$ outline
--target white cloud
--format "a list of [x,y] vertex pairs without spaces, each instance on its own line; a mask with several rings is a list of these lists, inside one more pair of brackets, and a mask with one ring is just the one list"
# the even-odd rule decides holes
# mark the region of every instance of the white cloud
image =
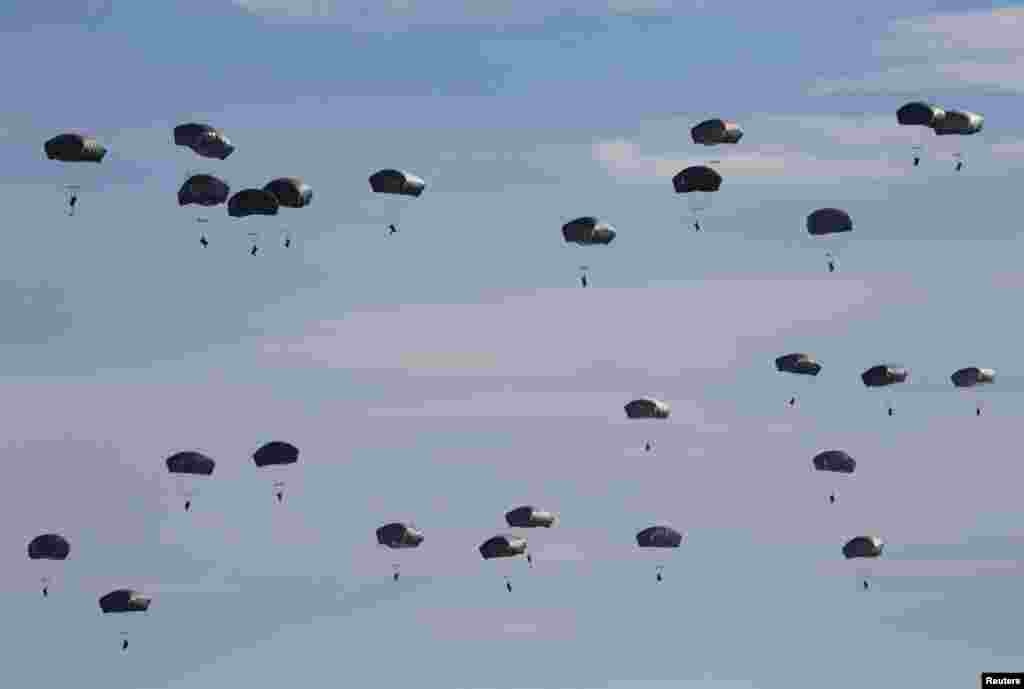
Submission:
[[1024,55],[1024,8],[1002,8],[997,10],[918,17],[892,22],[886,34],[878,40],[872,48],[873,54],[900,63],[862,76],[818,80],[810,88],[811,95],[896,95],[975,87],[987,87],[998,91],[1024,92],[1024,76],[1019,67]]

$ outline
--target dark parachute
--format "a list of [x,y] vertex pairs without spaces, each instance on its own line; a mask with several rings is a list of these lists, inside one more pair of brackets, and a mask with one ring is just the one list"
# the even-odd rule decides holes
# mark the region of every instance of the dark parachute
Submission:
[[[885,387],[906,382],[909,376],[909,372],[907,369],[884,364],[879,364],[868,369],[861,374],[861,378],[864,385],[869,388]],[[894,416],[894,409],[891,400],[887,400],[887,412],[889,416]]]
[[[299,455],[299,449],[293,444],[282,441],[271,441],[261,446],[253,455],[253,461],[258,468],[273,466],[284,466],[297,463]],[[283,501],[284,481],[275,481],[273,486],[278,503]]]
[[93,138],[76,133],[62,133],[46,141],[44,145],[44,150],[48,159],[63,162],[84,162],[101,163],[107,152],[106,148]]
[[[527,542],[525,538],[509,535],[498,535],[489,539],[479,546],[478,550],[484,560],[507,558],[513,558],[527,553]],[[505,575],[505,584],[507,591],[512,592],[511,583],[508,575]]]
[[[281,207],[295,209],[303,208],[311,204],[313,196],[313,191],[311,187],[300,179],[292,177],[290,178],[280,178],[273,180],[264,186],[264,190],[273,194],[278,200]],[[285,248],[290,247],[292,239],[290,233],[286,230],[282,230],[282,237]]]
[[[144,594],[130,589],[119,589],[106,594],[99,599],[99,606],[104,614],[144,613],[149,609],[152,599]],[[123,637],[121,646],[122,651],[127,650],[128,644],[126,633],[122,632]]]
[[[638,547],[648,549],[669,549],[681,547],[684,536],[670,526],[651,526],[637,533],[635,537]],[[664,565],[659,563],[656,567],[656,580],[660,582],[663,578],[662,572]]]
[[[820,372],[822,368],[821,363],[815,360],[810,354],[802,353],[790,353],[775,358],[775,366],[778,372],[782,372],[811,377],[816,377]],[[796,394],[789,399],[789,406],[794,406],[796,403]]]
[[173,132],[175,145],[187,147],[201,157],[224,160],[234,152],[235,148],[227,137],[219,130],[206,124],[196,123],[189,123],[176,126]]
[[196,174],[188,178],[178,191],[178,200],[179,206],[196,205],[207,207],[212,207],[225,203],[228,199],[230,192],[230,187],[226,182],[215,176],[207,174]]
[[[951,135],[968,136],[982,131],[984,124],[984,116],[971,112],[951,109],[946,111],[945,117],[933,128],[938,136]],[[953,154],[956,161],[955,170],[960,171],[963,166],[962,155],[959,151]]]
[[[182,451],[174,454],[166,459],[166,465],[169,473],[180,475],[181,479],[191,476],[210,476],[214,471],[216,463],[213,459],[201,453],[192,451]],[[185,505],[185,512],[189,511],[191,505],[193,493],[190,486],[182,479],[180,489],[186,498]]]
[[[840,235],[853,231],[852,219],[847,212],[836,208],[821,208],[809,214],[806,220],[806,227],[809,235],[816,237],[832,235]],[[829,272],[834,272],[835,268],[840,241],[835,241],[835,254],[831,250],[826,252]]]
[[524,505],[513,509],[507,512],[505,516],[506,521],[509,526],[515,528],[533,528],[542,527],[549,528],[553,526],[556,520],[556,516],[552,513],[547,511],[541,510],[533,506]]
[[[78,133],[62,133],[46,141],[44,145],[44,152],[48,159],[66,163],[101,163],[107,152],[106,148],[95,139]],[[82,185],[78,183],[63,184],[68,204],[68,215],[73,216],[78,199],[78,193]]]
[[680,171],[673,179],[673,186],[676,193],[688,195],[689,205],[695,217],[694,228],[700,231],[700,212],[710,207],[711,199],[710,194],[718,191],[722,185],[723,179],[718,172],[708,166],[691,166]]
[[[995,380],[995,370],[991,369],[974,367],[968,367],[957,370],[953,373],[950,378],[954,386],[958,388],[969,388],[992,384]],[[976,417],[981,415],[983,406],[981,400],[978,400],[976,404]]]
[[[413,549],[419,547],[424,540],[424,535],[412,525],[398,522],[394,522],[379,527],[376,531],[376,537],[379,545],[395,550]],[[397,582],[400,577],[400,567],[398,563],[393,563],[393,580]]]
[[65,538],[58,534],[52,533],[37,536],[30,541],[27,548],[28,557],[33,560],[66,560],[70,553],[70,544]]
[[251,188],[242,190],[232,195],[228,203],[228,212],[231,217],[242,218],[253,215],[277,215],[280,205],[275,195],[262,189]]
[[638,547],[645,548],[680,548],[684,537],[678,531],[671,527],[667,526],[652,526],[642,530],[636,534],[636,539]]
[[878,537],[859,536],[850,540],[844,545],[842,551],[845,559],[864,558],[876,558],[881,556],[884,548],[884,542]]
[[853,457],[844,451],[840,450],[827,450],[816,455],[813,459],[813,466],[818,471],[835,472],[837,473],[850,474],[854,473],[856,466],[856,462]]
[[664,402],[650,398],[639,398],[629,402],[623,407],[628,419],[667,419],[670,415],[670,407]]
[[282,207],[295,209],[306,207],[311,203],[313,196],[313,191],[311,187],[300,179],[292,177],[293,178],[280,178],[273,180],[265,185],[263,190],[271,193],[275,196]]
[[738,124],[718,118],[706,120],[691,128],[691,136],[693,143],[710,146],[721,144],[735,144],[740,141],[744,133]]
[[422,194],[426,186],[424,180],[416,176],[406,172],[394,169],[382,169],[370,176],[369,181],[372,191],[377,193],[403,195],[407,196],[418,197]]
[[[943,109],[925,102],[910,102],[899,108],[897,112],[897,118],[899,125],[906,126],[924,127],[933,129],[941,123],[947,114]],[[921,143],[921,137],[918,137],[918,143],[913,146],[913,164],[916,168],[920,164],[923,147]]]
[[571,221],[562,226],[562,232],[565,242],[580,245],[608,245],[616,238],[616,232],[612,226],[592,216],[584,216]]

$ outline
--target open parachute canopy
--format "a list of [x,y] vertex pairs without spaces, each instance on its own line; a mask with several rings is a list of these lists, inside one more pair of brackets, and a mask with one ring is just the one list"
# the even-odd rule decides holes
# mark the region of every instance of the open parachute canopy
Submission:
[[78,133],[62,133],[46,141],[44,145],[44,152],[48,159],[63,162],[86,162],[101,163],[107,152],[106,148],[95,139]]
[[301,180],[293,177],[275,179],[265,185],[263,190],[274,195],[281,207],[290,208],[302,208],[307,206],[311,203],[313,196],[313,189]]
[[278,214],[279,204],[277,197],[273,193],[260,189],[251,188],[242,190],[232,195],[228,203],[228,212],[231,217],[241,218],[254,215],[266,215],[270,216]]
[[676,193],[707,192],[717,192],[721,187],[723,180],[722,176],[712,168],[705,166],[691,166],[680,171],[673,179],[673,186]]
[[664,402],[651,398],[640,398],[628,402],[624,407],[627,418],[634,419],[667,419],[670,415],[670,407]]
[[991,369],[974,367],[967,367],[955,371],[951,376],[951,381],[955,387],[963,388],[994,383],[995,379],[995,370]]
[[137,591],[126,589],[118,589],[106,594],[99,599],[99,604],[103,613],[119,613],[144,612],[150,607],[151,597]]
[[215,460],[201,453],[193,451],[182,451],[174,454],[166,459],[166,465],[169,472],[177,474],[186,474],[208,476],[214,472],[215,466]]
[[850,540],[844,545],[842,551],[845,559],[864,558],[876,558],[882,555],[884,547],[884,543],[879,537],[859,536]]
[[808,233],[813,236],[819,236],[853,231],[853,224],[850,215],[845,211],[835,208],[821,208],[808,215],[806,225]]
[[424,540],[424,534],[410,525],[398,522],[394,522],[379,527],[376,531],[376,536],[378,544],[394,549],[411,548],[417,548]]
[[828,450],[819,453],[813,458],[812,462],[815,470],[821,471],[850,474],[855,473],[856,463],[853,457],[844,451],[840,450]]
[[656,525],[644,529],[636,534],[636,539],[638,547],[645,548],[680,548],[684,537],[678,531],[671,527],[662,525]]
[[55,533],[49,533],[37,536],[30,541],[27,548],[28,557],[33,560],[45,559],[48,560],[64,560],[68,558],[70,551],[70,543],[62,536]]
[[534,528],[541,527],[550,528],[556,522],[556,517],[553,513],[538,509],[532,506],[524,505],[508,511],[505,515],[506,522],[510,527],[517,528]]
[[906,103],[897,110],[897,120],[900,125],[909,126],[921,126],[933,128],[945,118],[946,112],[940,107],[924,102],[917,101]]
[[984,125],[984,117],[979,114],[967,111],[955,110],[946,110],[945,115],[933,128],[937,135],[971,135],[980,132]]
[[574,219],[562,226],[562,232],[565,242],[583,245],[608,245],[616,238],[616,232],[612,226],[592,216],[585,216]]
[[284,465],[293,464],[298,461],[299,453],[299,449],[294,445],[290,443],[282,441],[271,441],[261,446],[253,455],[253,460],[257,467],[273,465]]
[[509,535],[499,535],[491,538],[484,542],[479,548],[479,552],[484,559],[490,559],[508,557],[513,557],[525,554],[527,547],[527,542],[525,538]]
[[884,364],[879,364],[868,369],[861,374],[861,378],[864,385],[868,387],[881,387],[905,382],[909,376],[909,371],[905,368],[898,367]]
[[369,181],[372,191],[377,193],[401,195],[419,197],[424,191],[426,184],[424,180],[410,173],[394,169],[382,169],[370,176]]
[[219,130],[209,125],[195,122],[177,125],[173,131],[174,143],[179,146],[187,147],[201,157],[215,159],[224,160],[234,152],[235,148],[227,137]]
[[810,354],[802,353],[791,353],[780,356],[775,359],[775,366],[778,372],[786,372],[799,375],[804,375],[817,376],[822,369],[822,365],[813,358]]
[[735,144],[739,142],[744,133],[737,123],[715,118],[704,121],[691,128],[691,137],[694,143],[709,146],[720,144]]
[[207,174],[196,174],[188,178],[178,191],[178,202],[180,206],[195,205],[210,207],[222,204],[228,200],[230,192],[230,186],[224,181],[215,176]]

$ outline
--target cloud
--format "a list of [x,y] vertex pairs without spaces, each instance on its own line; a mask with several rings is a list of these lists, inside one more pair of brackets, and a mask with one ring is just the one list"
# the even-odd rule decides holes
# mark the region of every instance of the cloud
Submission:
[[986,87],[998,92],[1024,93],[1024,75],[1019,68],[1024,52],[1020,39],[1024,26],[1024,8],[1001,8],[996,10],[926,16],[900,20],[890,23],[886,34],[875,42],[872,53],[896,63],[887,68],[860,76],[816,80],[810,88],[811,95],[893,95],[926,93],[936,91]]

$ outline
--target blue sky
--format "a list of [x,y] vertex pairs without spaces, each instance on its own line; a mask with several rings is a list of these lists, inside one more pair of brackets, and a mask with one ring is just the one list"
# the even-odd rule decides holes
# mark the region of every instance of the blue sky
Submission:
[[[801,0],[760,8],[665,0],[386,3],[193,0],[165,4],[66,0],[0,6],[0,55],[9,69],[0,132],[0,200],[7,212],[0,292],[7,519],[1,523],[6,667],[13,685],[169,688],[312,686],[518,688],[805,687],[915,682],[968,687],[982,671],[1019,669],[1020,555],[1024,539],[1017,415],[1022,401],[1019,203],[1024,122],[1024,8],[918,1],[825,7]],[[314,187],[313,205],[268,220],[209,213],[210,248],[199,247],[194,212],[178,208],[174,193],[188,172],[221,174],[237,189],[295,174]],[[985,130],[973,137],[924,138],[927,159],[914,171],[908,161],[919,133],[896,125],[895,109],[918,98],[985,114]],[[557,528],[527,534],[537,564],[481,562],[475,547],[504,528],[503,512],[533,502],[560,515]],[[717,159],[725,180],[697,235],[670,178],[683,167]],[[848,209],[856,228],[841,244],[839,272],[825,273],[822,244],[805,236],[804,217],[822,205]],[[43,140],[76,128],[95,134],[111,150],[102,165],[79,170],[44,159]],[[172,126],[193,119],[222,127],[239,149],[228,161],[206,161],[172,144]],[[219,461],[188,515],[163,458],[193,448]],[[29,538],[53,529],[73,543],[46,602],[37,593],[42,568],[24,557]],[[856,591],[857,566],[841,559],[842,543],[864,533],[887,540],[870,595]],[[411,202],[372,196],[365,178],[379,167],[405,168],[427,179],[427,192]],[[615,244],[591,250],[562,244],[560,225],[590,213],[617,227]],[[414,520],[427,536],[422,548],[396,557],[375,547],[373,529],[389,520]],[[689,127],[713,115],[738,120],[747,134],[728,151],[693,146]],[[124,622],[100,615],[97,596],[122,586],[153,594],[150,613]],[[635,531],[662,521],[688,533],[683,548],[662,559],[634,548]],[[271,438],[299,445],[301,462],[280,472],[257,472],[249,455]],[[885,360],[909,366],[912,381],[891,394],[862,387],[858,373]],[[809,350],[825,363],[817,380],[791,380],[773,371],[774,357]],[[621,405],[644,394],[669,401],[674,415],[665,423],[627,423]],[[857,475],[831,480],[810,470],[814,453],[845,448],[859,461]],[[968,364],[998,369],[997,384],[979,394],[952,389],[947,376]],[[62,184],[83,185],[77,217],[64,216]],[[287,480],[286,503],[274,504],[271,483]],[[263,253],[249,257],[247,232],[259,232]],[[576,285],[579,264],[591,266],[591,289]],[[120,631],[133,638],[128,655],[116,648]],[[296,237],[291,250],[278,246],[283,227]],[[402,232],[387,239],[383,226],[397,218]]]

